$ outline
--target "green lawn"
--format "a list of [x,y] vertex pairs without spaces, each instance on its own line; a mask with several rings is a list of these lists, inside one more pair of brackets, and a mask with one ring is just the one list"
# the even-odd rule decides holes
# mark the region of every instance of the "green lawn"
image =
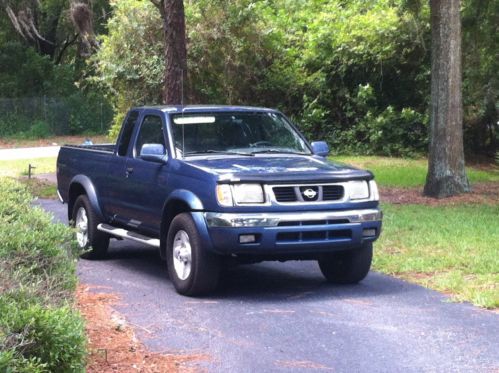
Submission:
[[37,168],[32,171],[36,174],[55,172],[56,170],[56,157],[50,157],[48,158],[36,158],[32,159],[12,160],[0,160],[0,176],[11,176],[15,177],[29,174],[28,173],[28,169],[29,163]]
[[383,232],[375,248],[374,268],[379,271],[395,275],[450,294],[457,301],[469,301],[482,307],[495,308],[499,307],[499,205],[470,205],[433,207],[422,205],[395,205],[383,204],[385,214]]
[[[374,270],[390,274],[448,294],[456,301],[468,301],[481,307],[492,308],[499,308],[499,205],[471,204],[431,206],[410,204],[404,205],[382,204],[385,214],[383,230],[380,240],[375,244]],[[420,187],[424,185],[427,168],[427,159],[406,159],[382,157],[340,156],[330,158],[337,161],[368,169],[372,171],[381,187]],[[499,167],[489,166],[486,170],[468,167],[467,172],[471,182],[499,182]]]
[[[329,158],[334,161],[350,164],[362,168],[367,169],[373,172],[377,181],[380,186],[395,187],[414,187],[424,185],[427,171],[427,159],[408,159],[384,157],[372,156],[334,156]],[[468,167],[467,171],[470,182],[484,182],[495,181],[499,182],[499,167],[491,167],[486,171],[477,169],[472,167]]]

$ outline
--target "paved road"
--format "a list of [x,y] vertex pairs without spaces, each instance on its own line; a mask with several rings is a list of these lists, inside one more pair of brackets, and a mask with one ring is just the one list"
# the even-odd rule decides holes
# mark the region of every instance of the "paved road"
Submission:
[[0,160],[30,159],[35,158],[57,157],[60,147],[58,146],[50,146],[48,147],[40,147],[20,148],[4,149],[0,149]]
[[[137,335],[153,351],[178,353],[208,353],[210,361],[198,363],[201,368],[215,372],[319,371],[354,372],[499,372],[499,315],[464,304],[449,303],[443,295],[396,279],[373,272],[360,284],[355,286],[332,286],[325,283],[316,264],[311,262],[268,263],[241,267],[229,270],[223,277],[222,286],[216,294],[202,299],[185,298],[176,294],[167,276],[166,267],[154,250],[134,243],[112,240],[109,259],[98,261],[81,260],[77,269],[83,283],[105,286],[122,297],[123,303],[118,309],[132,323],[139,326]],[[64,221],[66,207],[55,201],[40,201],[43,206]]]

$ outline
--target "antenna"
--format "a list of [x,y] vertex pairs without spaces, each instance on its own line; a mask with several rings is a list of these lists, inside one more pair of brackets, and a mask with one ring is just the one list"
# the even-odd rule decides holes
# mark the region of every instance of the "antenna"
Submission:
[[[181,98],[182,118],[184,115],[184,71],[185,70],[181,69]],[[182,158],[185,158],[185,124],[183,120],[182,125]]]
[[181,69],[181,103],[182,109],[183,111],[184,101],[184,71],[185,70]]

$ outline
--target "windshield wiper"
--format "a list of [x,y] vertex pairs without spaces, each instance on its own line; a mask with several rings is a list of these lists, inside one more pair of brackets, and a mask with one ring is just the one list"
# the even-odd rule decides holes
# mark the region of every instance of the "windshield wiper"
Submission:
[[307,155],[311,155],[308,153],[293,151],[286,150],[272,149],[263,149],[265,150],[261,150],[253,151],[252,154],[259,154],[270,153],[274,153],[279,154],[277,153],[286,154]]
[[206,154],[208,153],[213,154],[234,155],[249,156],[254,156],[254,154],[253,153],[249,153],[232,151],[214,150],[210,149],[208,150],[198,151],[194,151],[188,152],[183,155],[187,156],[189,155]]

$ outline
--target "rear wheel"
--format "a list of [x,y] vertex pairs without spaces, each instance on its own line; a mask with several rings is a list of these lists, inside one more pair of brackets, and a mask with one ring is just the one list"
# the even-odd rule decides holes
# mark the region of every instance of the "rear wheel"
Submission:
[[170,226],[167,239],[167,262],[169,275],[177,292],[184,295],[193,296],[205,294],[215,289],[218,283],[220,271],[220,258],[204,249],[194,221],[189,213],[183,213],[176,216],[173,220]]
[[320,269],[324,276],[329,282],[341,284],[351,284],[358,283],[366,277],[370,269],[372,260],[373,248],[372,243],[368,243],[358,248],[349,251],[333,253],[323,256],[318,262]]
[[76,200],[73,208],[72,217],[72,225],[75,229],[76,233],[76,240],[78,245],[82,252],[81,257],[88,258],[99,258],[106,255],[109,244],[109,236],[103,232],[97,230],[97,227],[101,222],[93,210],[87,196],[85,195],[80,195]]

